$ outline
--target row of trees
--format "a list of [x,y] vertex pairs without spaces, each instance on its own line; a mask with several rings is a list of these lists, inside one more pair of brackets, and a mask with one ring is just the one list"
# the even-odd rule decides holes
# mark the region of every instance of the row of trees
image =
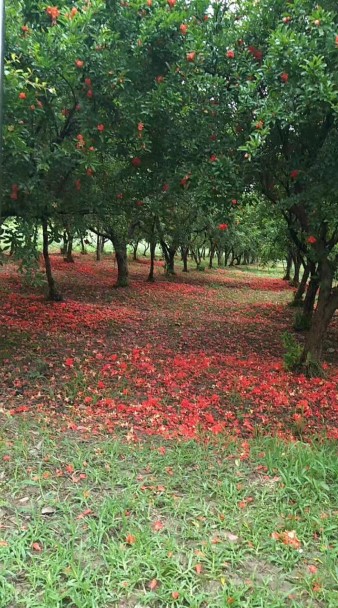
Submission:
[[42,226],[44,255],[51,299],[60,298],[53,279],[48,250],[49,243],[65,231],[69,243],[75,234],[84,235],[88,229],[112,241],[117,257],[120,285],[127,284],[127,244],[141,238],[149,241],[152,261],[157,243],[162,245],[168,271],[172,273],[175,253],[179,249],[186,260],[189,251],[196,253],[205,235],[221,261],[233,251],[254,257],[284,252],[293,261],[297,274],[303,266],[303,279],[296,297],[301,303],[307,286],[303,315],[298,325],[310,328],[299,364],[310,373],[319,371],[323,339],[338,304],[338,289],[335,285],[338,266],[337,146],[338,74],[338,14],[333,1],[326,0],[319,6],[310,0],[297,0],[286,4],[281,0],[222,2],[172,0],[64,2],[48,7],[40,0],[13,0],[7,12],[6,112],[4,134],[4,180],[0,221],[11,218],[6,230],[15,246],[33,252],[36,248],[36,225]]

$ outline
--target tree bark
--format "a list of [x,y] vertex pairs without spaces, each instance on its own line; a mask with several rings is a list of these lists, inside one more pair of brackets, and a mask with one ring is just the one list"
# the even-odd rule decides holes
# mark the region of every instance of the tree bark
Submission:
[[305,325],[310,326],[311,324],[315,303],[316,297],[319,287],[319,277],[315,270],[311,276],[310,280],[304,301],[302,313]]
[[189,247],[186,247],[182,246],[181,249],[182,258],[183,264],[183,272],[188,272],[188,259]]
[[67,251],[68,239],[67,233],[68,232],[64,231],[63,236],[63,240],[62,244],[60,248],[60,252],[62,256],[66,255]]
[[306,264],[302,278],[300,282],[297,290],[294,296],[293,305],[296,306],[303,304],[303,298],[306,288],[307,283],[310,273],[310,264]]
[[213,245],[211,245],[209,252],[209,269],[212,269],[213,267],[213,260],[215,253],[215,246]]
[[338,307],[338,287],[332,288],[334,272],[330,265],[328,259],[321,261],[320,274],[320,288],[317,307],[313,315],[311,327],[307,335],[301,359],[301,363],[307,375],[312,376],[319,375],[323,375],[321,363],[324,340],[330,323],[334,314]]
[[43,254],[46,274],[48,286],[48,300],[56,302],[62,301],[62,295],[58,292],[55,281],[53,277],[49,252],[48,224],[46,219],[42,219],[43,244]]
[[67,243],[66,256],[64,259],[67,263],[74,263],[74,259],[72,254],[73,246],[73,237],[72,235],[68,233],[68,239]]
[[291,279],[292,259],[292,256],[290,251],[289,251],[287,256],[286,265],[286,269],[285,274],[283,278],[283,280],[288,281],[292,280]]
[[175,265],[174,267],[175,260],[176,248],[167,245],[164,240],[161,240],[160,242],[163,252],[166,264],[166,270],[167,274],[172,275],[176,274],[175,273]]
[[101,259],[101,245],[100,238],[99,234],[97,234],[96,243],[96,261],[100,261]]
[[154,274],[155,259],[156,243],[155,241],[154,241],[150,243],[150,269],[149,274],[147,280],[149,282],[153,282],[155,281]]
[[139,245],[138,240],[133,246],[133,260],[136,261],[137,261],[138,257],[137,259],[138,243]]
[[224,260],[224,251],[222,249],[218,249],[217,252],[217,259],[218,267],[223,267],[225,265]]
[[86,255],[87,253],[85,246],[85,245],[83,237],[80,238],[81,246],[81,253],[82,255]]
[[119,239],[114,236],[112,240],[114,246],[117,265],[118,269],[118,273],[117,280],[115,286],[119,288],[122,287],[127,287],[129,284],[128,278],[129,276],[128,264],[127,251],[127,245],[125,241]]
[[300,257],[298,253],[293,256],[294,270],[294,275],[290,283],[292,285],[290,286],[298,287],[300,282],[300,277],[301,261]]

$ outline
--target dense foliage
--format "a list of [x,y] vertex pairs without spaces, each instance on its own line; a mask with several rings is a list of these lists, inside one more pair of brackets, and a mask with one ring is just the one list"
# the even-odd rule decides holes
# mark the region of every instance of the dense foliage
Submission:
[[29,267],[38,257],[39,230],[42,226],[44,258],[51,300],[62,299],[53,277],[48,246],[64,237],[63,251],[71,262],[73,238],[80,237],[83,245],[89,231],[98,237],[98,252],[103,238],[113,242],[118,266],[118,286],[128,285],[127,245],[145,241],[150,244],[151,263],[149,280],[153,281],[156,244],[161,245],[168,273],[175,273],[175,256],[179,250],[187,271],[189,255],[201,270],[203,249],[208,251],[211,268],[215,255],[219,264],[288,259],[287,280],[292,260],[295,268],[294,285],[299,286],[294,302],[304,306],[297,314],[296,327],[309,330],[297,367],[305,367],[309,374],[320,372],[323,340],[338,305],[337,271],[338,267],[338,208],[337,204],[338,16],[334,1],[324,1],[320,7],[310,0],[296,0],[291,3],[273,0],[210,3],[206,0],[160,0],[62,2],[50,7],[39,1],[13,0],[7,10],[6,99],[1,219],[3,243]]

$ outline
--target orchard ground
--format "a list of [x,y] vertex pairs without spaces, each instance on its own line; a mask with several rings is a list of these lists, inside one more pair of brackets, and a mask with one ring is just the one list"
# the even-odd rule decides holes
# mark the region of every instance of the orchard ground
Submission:
[[164,277],[162,262],[157,264],[156,284],[145,283],[149,264],[145,259],[131,265],[131,288],[114,290],[116,271],[111,255],[96,263],[91,256],[77,256],[75,264],[67,264],[57,255],[52,256],[56,279],[66,299],[63,303],[45,303],[42,290],[25,285],[11,264],[1,267],[0,334],[1,482],[0,515],[0,608],[80,608],[193,607],[334,607],[338,605],[337,554],[337,464],[335,444],[338,434],[338,324],[335,318],[326,342],[326,379],[309,379],[284,371],[281,335],[291,329],[294,310],[287,306],[293,292],[284,281],[263,270],[222,269]]

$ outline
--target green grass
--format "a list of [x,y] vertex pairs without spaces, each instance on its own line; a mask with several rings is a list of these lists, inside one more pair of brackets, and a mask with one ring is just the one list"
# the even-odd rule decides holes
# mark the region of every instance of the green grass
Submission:
[[[228,605],[244,608],[320,607],[333,608],[338,605],[337,558],[337,528],[338,465],[333,445],[313,446],[258,439],[250,442],[250,453],[237,442],[225,440],[212,446],[193,442],[165,444],[156,439],[135,445],[117,438],[84,440],[76,435],[53,436],[52,432],[16,418],[7,420],[2,427],[0,446],[0,563],[0,608],[133,608],[198,607],[223,608]],[[301,543],[300,550],[273,539],[272,532],[294,531]],[[316,574],[309,572],[309,565],[319,568]],[[155,578],[154,589],[148,587]],[[179,592],[177,600],[171,595]]]

